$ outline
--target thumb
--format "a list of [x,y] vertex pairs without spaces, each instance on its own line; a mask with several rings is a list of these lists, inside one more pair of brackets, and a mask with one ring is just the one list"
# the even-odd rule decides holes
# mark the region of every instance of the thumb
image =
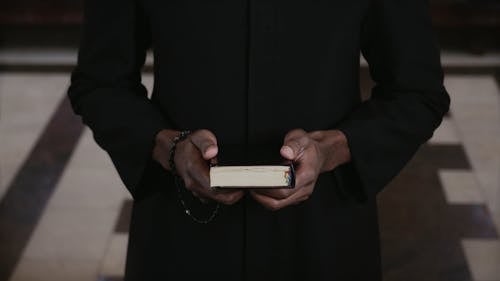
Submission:
[[205,160],[208,160],[215,157],[218,152],[218,148],[216,138],[214,134],[208,130],[203,129],[199,130],[192,134],[191,139],[192,143],[198,148],[202,155]]
[[286,159],[290,160],[294,160],[298,158],[302,153],[308,144],[309,140],[305,131],[301,130],[292,130],[285,138],[284,143],[280,150],[281,155]]

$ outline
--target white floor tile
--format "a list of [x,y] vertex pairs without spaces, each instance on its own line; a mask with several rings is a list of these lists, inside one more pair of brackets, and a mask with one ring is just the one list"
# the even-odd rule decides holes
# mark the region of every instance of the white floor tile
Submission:
[[[57,265],[59,261],[69,261],[68,272],[54,273],[54,279],[42,279],[46,280],[58,280],[67,276],[71,276],[73,261],[79,261],[83,260],[92,265],[80,269],[82,276],[90,276],[94,278],[100,267],[109,245],[123,200],[129,196],[105,152],[100,149],[93,141],[90,131],[86,129],[75,150],[34,232],[23,254],[21,261],[40,261],[53,262]],[[30,281],[30,268],[20,271],[19,276]],[[65,263],[59,266],[66,267]],[[78,280],[88,280],[83,278]]]
[[[469,158],[473,169],[477,174],[478,182],[491,213],[495,222],[500,221],[500,218],[496,217],[500,212],[500,172],[500,91],[498,86],[494,77],[490,75],[451,75],[446,77],[445,84],[451,97],[451,106],[452,116],[458,132],[464,146],[466,153]],[[500,225],[497,224],[497,229],[500,229]]]
[[107,169],[85,168],[77,168],[68,170],[61,180],[59,188],[54,194],[51,199],[51,206],[58,208],[78,208],[100,210],[106,211],[106,209],[118,211],[124,199],[130,197],[128,192],[121,182],[117,174],[113,168]]
[[458,144],[460,143],[460,139],[457,133],[455,125],[452,119],[453,118],[444,118],[441,124],[438,128],[434,133],[432,138],[429,141],[430,144]]
[[97,281],[98,262],[91,260],[92,261],[84,260],[75,260],[63,258],[52,259],[50,258],[42,258],[39,259],[27,258],[21,260],[9,281],[92,281]]
[[90,209],[68,208],[49,208],[44,214],[32,236],[23,254],[23,258],[48,259],[82,259],[99,261],[103,257],[109,237],[113,232],[118,213],[117,211],[100,209],[94,210]]
[[0,152],[0,198],[2,197],[16,172],[27,156],[51,116],[65,93],[68,82],[68,76],[65,74],[46,74],[0,73],[0,137],[1,141]]
[[477,181],[476,176],[473,172],[469,171],[445,170],[439,170],[439,177],[444,190],[447,201],[450,204],[481,204],[485,203],[484,197],[480,188]]
[[100,273],[101,276],[123,276],[125,271],[126,253],[127,251],[128,235],[124,234],[116,234],[112,236],[105,256],[102,262]]
[[499,280],[500,274],[500,243],[498,240],[478,239],[465,239],[462,244],[470,270],[474,280]]
[[473,67],[496,66],[500,66],[500,53],[492,53],[476,54],[456,52],[441,52],[441,59],[443,66],[468,66]]

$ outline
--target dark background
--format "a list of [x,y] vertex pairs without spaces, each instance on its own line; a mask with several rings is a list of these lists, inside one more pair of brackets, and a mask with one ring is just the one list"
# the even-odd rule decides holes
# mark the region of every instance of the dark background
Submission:
[[[0,44],[7,46],[77,46],[79,37],[79,25],[82,19],[83,0],[3,0],[0,5]],[[479,53],[500,48],[500,0],[431,0],[431,9],[434,24],[441,46],[448,49],[465,49],[471,52]]]

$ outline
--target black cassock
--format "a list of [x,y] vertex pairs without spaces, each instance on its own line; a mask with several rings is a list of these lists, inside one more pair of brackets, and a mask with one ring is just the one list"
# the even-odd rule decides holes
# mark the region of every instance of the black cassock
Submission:
[[[87,0],[85,4],[85,21],[78,62],[68,93],[75,111],[91,129],[98,144],[108,152],[124,183],[134,198],[125,280],[306,280],[380,280],[381,276],[377,213],[375,196],[407,163],[420,145],[430,137],[449,107],[449,97],[444,87],[438,51],[433,42],[428,4],[421,0],[136,0]],[[346,134],[352,156],[351,162],[319,176],[314,192],[306,202],[274,212],[268,211],[248,196],[235,205],[222,207],[214,221],[205,225],[196,223],[184,213],[171,175],[151,159],[155,134],[164,128],[197,130],[205,127],[217,135],[221,157],[234,162],[256,154],[250,151],[271,151],[277,155],[284,136],[291,129],[317,130],[340,129]],[[370,100],[361,102],[359,82],[360,50],[368,62],[375,85]],[[154,88],[150,100],[141,81],[141,69],[149,46],[154,52]],[[187,198],[197,216],[203,217],[212,211]],[[231,149],[245,153],[230,155]]]

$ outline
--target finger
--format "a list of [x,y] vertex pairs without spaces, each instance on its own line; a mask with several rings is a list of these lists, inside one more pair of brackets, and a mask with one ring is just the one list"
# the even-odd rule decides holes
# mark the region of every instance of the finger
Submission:
[[275,211],[279,210],[289,205],[293,202],[292,198],[294,197],[293,195],[284,199],[278,199],[267,196],[254,191],[251,191],[250,193],[252,197],[266,208],[270,210]]
[[199,198],[208,198],[221,203],[228,205],[232,205],[238,201],[244,196],[244,192],[241,190],[233,190],[223,191],[219,189],[205,186],[201,185],[198,181],[194,180],[193,179],[192,184],[189,188],[193,191],[199,194]]
[[297,205],[307,200],[308,200],[309,196],[303,196],[299,198],[293,203],[293,205]]
[[312,192],[313,188],[312,184],[306,188],[301,189],[298,191],[292,194],[288,197],[283,199],[277,199],[260,194],[254,191],[250,191],[253,198],[267,208],[274,211],[281,209],[287,206],[292,205],[299,203],[308,198]]
[[210,186],[209,169],[207,165],[204,161],[200,159],[199,161],[195,161],[191,164],[189,169],[187,171],[188,177],[189,177],[194,181],[196,182],[196,185],[200,186],[204,189],[208,190]]
[[209,198],[216,201],[229,205],[233,204],[243,197],[244,192],[240,190],[228,190],[226,191],[211,187],[210,186],[209,172],[208,167],[204,161],[200,159],[199,161],[196,161],[190,165],[190,169],[187,170],[187,180],[190,184],[190,186],[185,186],[189,189],[198,193],[202,197]]
[[213,196],[212,199],[226,205],[230,205],[234,204],[240,200],[244,195],[244,192],[241,190],[236,191],[231,193],[212,193],[211,195]]
[[303,153],[307,147],[310,141],[306,134],[299,136],[291,138],[287,138],[281,148],[280,152],[283,157],[290,160],[295,160],[299,158]]
[[200,194],[200,189],[204,189],[202,187],[208,188],[209,184],[209,177],[208,166],[204,159],[203,160],[201,156],[198,151],[194,152],[189,150],[197,150],[192,144],[186,151],[187,154],[194,155],[191,157],[187,157],[185,161],[178,167],[178,171],[182,178],[184,182],[185,187],[189,190],[194,191]]
[[206,161],[216,156],[218,152],[217,140],[214,134],[208,130],[202,129],[194,132],[191,136],[191,142],[198,148],[202,155],[202,156]]
[[200,194],[198,192],[194,191],[192,191],[193,196],[197,198],[203,203],[205,203],[205,204],[209,202],[210,201],[206,198],[202,196],[200,196]]
[[293,188],[300,189],[314,182],[317,178],[317,174],[314,169],[312,165],[305,163],[300,166],[296,171],[295,178],[295,187]]
[[191,191],[193,191],[193,186],[194,182],[192,181],[190,177],[186,176],[182,176],[182,181],[185,188]]
[[278,200],[286,198],[297,191],[297,189],[296,188],[290,189],[286,189],[278,188],[280,189],[262,188],[264,189],[261,188],[257,189],[253,189],[253,191],[262,195],[264,195]]
[[217,157],[214,157],[210,159],[210,166],[216,166],[218,164],[218,160]]
[[[307,134],[303,129],[295,129],[291,130],[285,135],[283,143],[285,144],[289,142],[293,139],[299,138]],[[287,159],[292,160],[294,159],[294,153],[293,148],[286,145],[284,145],[281,150],[281,153],[283,157]]]
[[225,194],[234,193],[240,191],[240,189],[234,188],[227,188],[214,187],[212,188],[216,190],[214,191],[221,194]]
[[280,200],[260,194],[259,193],[254,191],[250,191],[251,196],[259,203],[269,210],[276,211],[280,209],[282,207],[280,203]]
[[210,195],[210,190],[205,187],[199,184],[199,182],[189,176],[184,181],[185,188],[191,191],[194,196],[198,198],[203,198],[205,199],[214,197]]

